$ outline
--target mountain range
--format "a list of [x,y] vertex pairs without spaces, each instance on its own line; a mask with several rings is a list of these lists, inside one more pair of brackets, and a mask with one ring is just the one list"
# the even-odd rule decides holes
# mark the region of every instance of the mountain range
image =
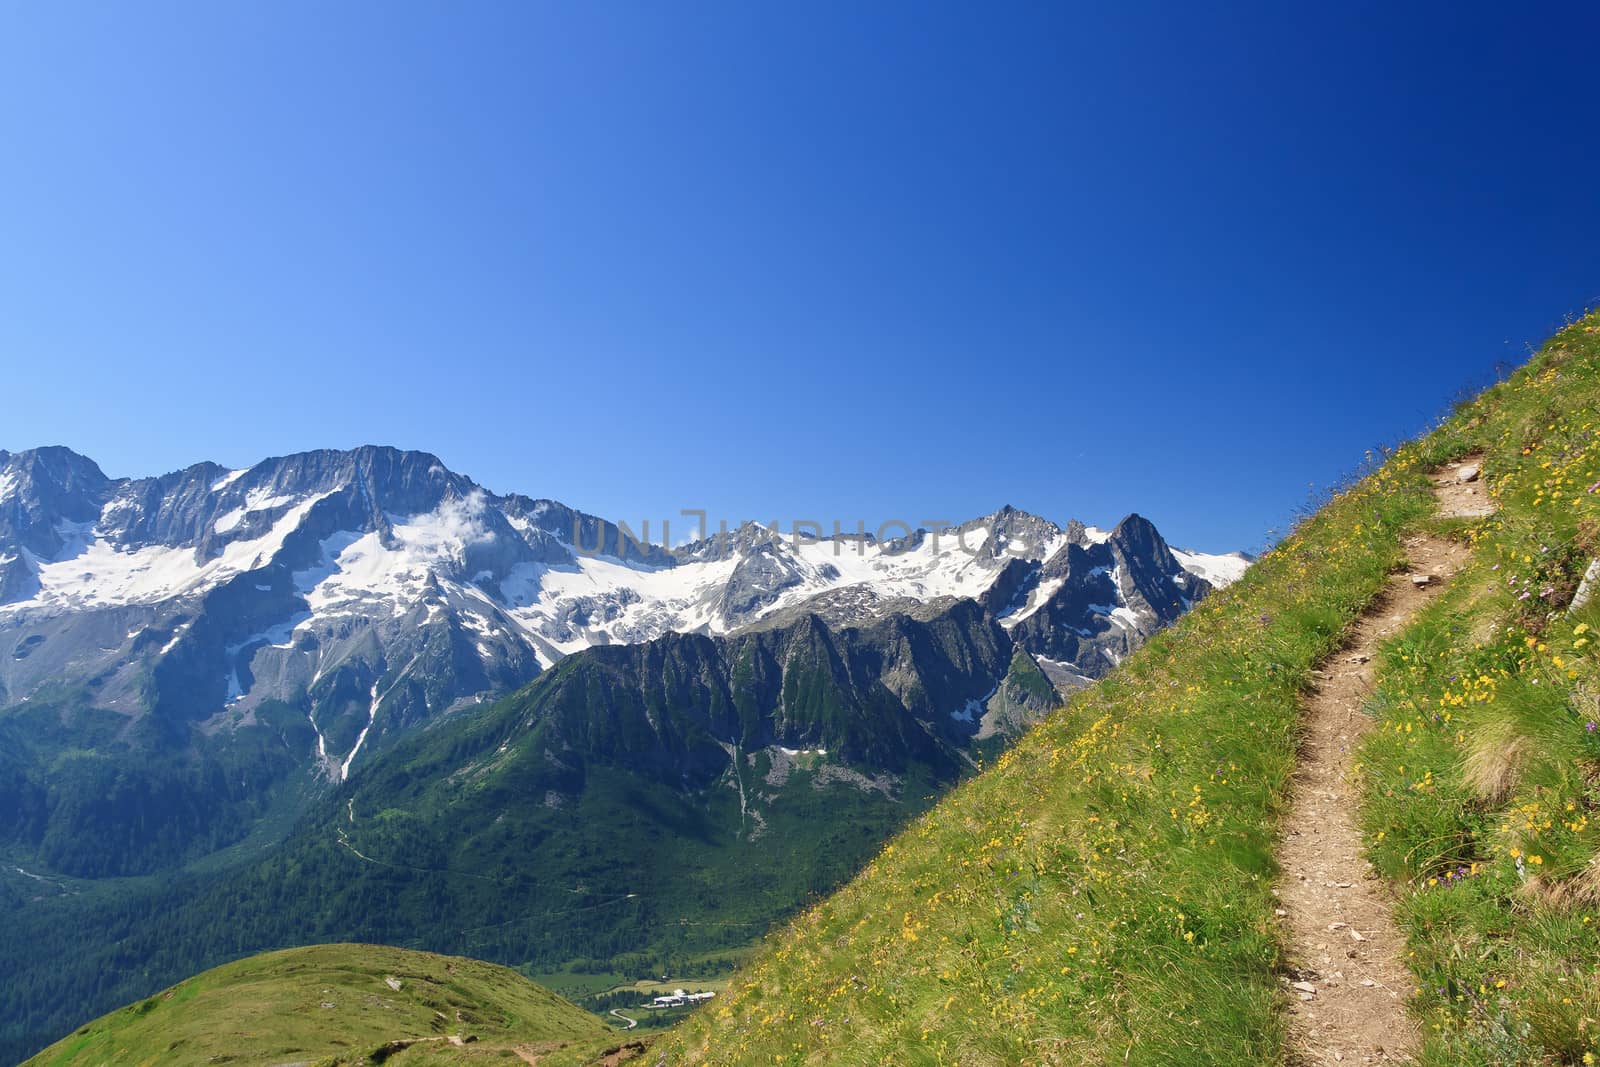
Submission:
[[671,545],[551,500],[493,494],[426,454],[374,448],[302,453],[234,471],[206,463],[154,479],[108,479],[93,461],[61,447],[0,454],[0,846],[0,898],[13,905],[21,943],[0,944],[0,961],[26,996],[0,1045],[30,1049],[76,1017],[247,951],[327,940],[379,941],[476,955],[536,971],[722,968],[769,924],[852,873],[888,835],[1023,729],[1247,566],[1248,559],[1172,550],[1149,520],[1132,514],[1110,529],[1058,524],[1010,507],[946,530],[808,537],[751,522]]
[[[1247,560],[1170,550],[1150,522],[1130,515],[1108,533],[1074,522],[1064,527],[1009,507],[951,529],[878,542],[870,533],[811,539],[752,523],[670,547],[557,502],[489,492],[427,454],[379,447],[301,453],[233,471],[206,462],[157,478],[110,479],[88,457],[58,447],[0,454],[0,707],[48,703],[66,717],[92,715],[85,732],[126,742],[153,733],[166,750],[239,735],[267,723],[289,746],[274,774],[303,763],[333,782],[347,778],[357,761],[433,717],[512,691],[571,653],[605,645],[645,643],[671,634],[728,637],[813,616],[835,630],[972,598],[1062,688],[1097,677],[1212,587],[1237,575]],[[967,708],[980,694],[934,691],[929,714],[982,719]],[[15,805],[42,839],[48,832],[50,798],[34,796]]]

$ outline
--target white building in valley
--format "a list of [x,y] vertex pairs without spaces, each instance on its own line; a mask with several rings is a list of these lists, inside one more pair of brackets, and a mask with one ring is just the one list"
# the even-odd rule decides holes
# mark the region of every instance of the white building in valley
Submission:
[[706,992],[688,993],[682,989],[675,989],[671,995],[655,996],[648,1007],[655,1008],[669,1008],[695,1005],[714,998],[715,992]]

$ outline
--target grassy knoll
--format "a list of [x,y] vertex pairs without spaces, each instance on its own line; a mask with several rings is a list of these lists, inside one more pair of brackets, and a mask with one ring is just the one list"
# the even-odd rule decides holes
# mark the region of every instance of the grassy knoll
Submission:
[[511,1047],[604,1043],[611,1035],[598,1019],[506,968],[467,959],[372,945],[324,945],[269,953],[215,968],[88,1024],[28,1061],[29,1067],[86,1064],[333,1064],[456,1062],[465,1058],[521,1062]]
[[[1523,477],[1536,545],[1517,542],[1522,577],[1534,576],[1535,595],[1554,603],[1579,556],[1580,522],[1541,525],[1553,499],[1572,506],[1595,478],[1571,451],[1600,406],[1593,317],[1560,334],[1525,368],[1331,501],[1258,563],[1244,580],[1211,599],[1032,732],[987,772],[962,786],[888,845],[854,881],[776,934],[727,992],[653,1047],[648,1062],[664,1064],[1237,1064],[1282,1062],[1284,1031],[1271,887],[1275,827],[1296,755],[1298,699],[1313,666],[1331,651],[1403,556],[1403,537],[1433,520],[1428,468],[1486,446],[1493,478]],[[1543,879],[1581,858],[1543,843],[1510,846],[1519,793],[1493,812],[1464,802],[1441,806],[1506,848],[1496,866],[1505,890],[1485,905],[1463,904],[1459,923],[1482,910],[1485,930],[1514,931],[1516,908],[1562,908],[1577,895],[1545,890],[1536,903],[1508,848],[1541,849]],[[1565,959],[1570,1031],[1592,1028],[1596,948],[1591,925],[1573,910],[1569,919],[1535,919],[1551,960]],[[1561,771],[1527,771],[1523,789],[1565,774],[1569,794],[1593,779],[1593,763],[1575,763],[1594,734],[1565,730],[1566,748],[1548,750]],[[1424,825],[1384,833],[1388,870],[1421,862],[1421,839],[1465,840],[1454,823],[1447,834]],[[1477,846],[1459,845],[1427,860],[1431,872],[1476,859]],[[1407,802],[1434,792],[1393,789],[1397,811]],[[1407,907],[1419,932],[1439,919]],[[1446,752],[1439,751],[1431,782],[1443,781]],[[1591,977],[1582,996],[1570,989],[1577,972]],[[1418,815],[1373,817],[1405,828]],[[1458,1025],[1439,1042],[1476,1038]],[[1479,877],[1466,892],[1490,892],[1491,879]],[[1582,639],[1573,622],[1563,642]]]

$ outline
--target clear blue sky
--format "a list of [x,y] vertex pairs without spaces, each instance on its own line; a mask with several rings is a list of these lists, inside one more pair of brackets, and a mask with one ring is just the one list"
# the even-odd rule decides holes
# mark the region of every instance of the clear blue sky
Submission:
[[206,458],[233,466],[312,447],[378,442],[431,451],[492,489],[550,496],[618,519],[656,518],[690,506],[737,518],[966,518],[1005,503],[1105,524],[1138,509],[1177,542],[1213,550],[1254,546],[1371,445],[1407,436],[1600,294],[1600,17],[1592,6],[1326,4],[1257,6],[855,3],[39,3],[0,8],[0,448],[62,443],[94,456],[111,475],[160,473]]

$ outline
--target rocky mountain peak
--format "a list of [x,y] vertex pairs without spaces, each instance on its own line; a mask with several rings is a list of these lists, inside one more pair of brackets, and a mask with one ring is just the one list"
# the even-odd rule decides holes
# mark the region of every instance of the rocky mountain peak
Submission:
[[67,550],[77,536],[75,528],[92,522],[98,513],[111,482],[94,461],[62,446],[49,446],[12,453],[0,451],[0,602],[28,595],[37,587],[36,560],[52,558]]
[[0,537],[41,538],[39,545],[59,545],[55,528],[59,523],[92,521],[110,481],[92,459],[60,446],[49,446],[14,453],[0,452]]

